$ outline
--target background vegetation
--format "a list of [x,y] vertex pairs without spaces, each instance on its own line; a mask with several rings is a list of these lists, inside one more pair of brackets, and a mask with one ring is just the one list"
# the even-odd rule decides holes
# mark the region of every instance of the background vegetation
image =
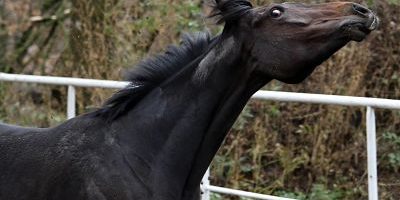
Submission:
[[[178,43],[181,32],[193,32],[208,28],[215,34],[221,29],[207,22],[201,14],[208,9],[199,0],[0,0],[0,72],[80,77],[118,80],[122,69],[133,66],[143,57],[162,51],[169,43]],[[302,199],[366,199],[367,191],[365,129],[365,108],[358,108],[290,103],[251,101],[235,125],[212,165],[212,183],[252,191]],[[374,33],[364,43],[351,43],[318,68],[314,74],[300,85],[287,85],[274,81],[264,89],[273,90],[375,97],[400,99],[400,11],[399,0],[366,0],[357,2],[369,5],[381,18],[382,24],[379,30]],[[66,88],[26,84],[0,83],[0,121],[22,125],[45,127],[55,125],[65,120]],[[400,110],[377,110],[379,175],[379,188],[381,199],[400,199]],[[78,89],[78,113],[84,113],[101,104],[113,91],[98,89]],[[267,0],[252,0],[254,4],[261,5],[272,2]],[[225,197],[214,194],[213,199],[235,199],[235,197]],[[328,2],[313,0],[297,2]]]

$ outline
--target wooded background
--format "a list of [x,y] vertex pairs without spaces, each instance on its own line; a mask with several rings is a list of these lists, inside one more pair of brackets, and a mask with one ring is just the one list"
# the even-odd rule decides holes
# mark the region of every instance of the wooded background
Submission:
[[[143,58],[162,51],[169,43],[179,44],[179,36],[184,32],[195,32],[207,29],[215,34],[222,30],[204,17],[205,4],[199,0],[0,0],[0,71],[8,73],[44,75],[120,80],[120,71],[133,66]],[[355,108],[335,106],[257,101],[252,100],[242,113],[212,164],[212,184],[269,194],[305,199],[331,200],[336,199],[367,199],[367,179],[365,123],[365,108]],[[269,90],[345,95],[400,99],[400,52],[400,0],[395,0],[354,1],[371,7],[381,17],[381,27],[361,43],[350,43],[321,66],[303,84],[289,85],[274,81],[263,88]],[[0,121],[27,126],[45,127],[57,125],[66,119],[66,87],[0,82]],[[400,110],[377,110],[379,178],[380,199],[400,200]],[[78,113],[88,112],[99,105],[115,91],[100,89],[81,89],[77,90]],[[254,5],[264,5],[273,1],[253,0]],[[237,199],[239,198],[213,195],[213,199]],[[297,1],[298,2],[329,2],[323,0]]]

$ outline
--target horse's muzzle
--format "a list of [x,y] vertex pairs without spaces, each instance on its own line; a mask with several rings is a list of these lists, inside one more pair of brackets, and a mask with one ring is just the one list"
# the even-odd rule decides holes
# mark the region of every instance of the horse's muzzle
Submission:
[[355,3],[353,3],[352,8],[352,10],[354,14],[367,19],[365,26],[369,31],[372,31],[378,28],[379,22],[379,18],[370,10],[359,4]]
[[341,29],[343,30],[344,36],[348,37],[351,40],[358,41],[362,41],[370,32],[375,30],[378,28],[379,24],[379,19],[372,11],[367,8],[366,8],[359,4],[353,3],[352,2],[351,9],[353,16],[351,16],[347,19],[342,22],[341,25]]

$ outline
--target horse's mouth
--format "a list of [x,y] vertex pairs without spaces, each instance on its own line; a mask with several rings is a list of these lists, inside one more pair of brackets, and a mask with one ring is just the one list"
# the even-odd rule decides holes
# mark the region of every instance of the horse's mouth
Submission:
[[345,35],[346,36],[350,39],[359,42],[363,40],[370,32],[377,29],[379,25],[379,18],[374,15],[372,15],[366,20],[352,20],[345,23],[341,26],[342,29]]

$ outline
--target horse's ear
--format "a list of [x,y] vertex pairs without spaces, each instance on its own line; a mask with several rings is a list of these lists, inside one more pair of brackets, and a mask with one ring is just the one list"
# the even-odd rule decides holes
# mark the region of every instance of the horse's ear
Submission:
[[253,7],[251,3],[247,0],[212,0],[211,4],[212,10],[210,17],[216,19],[216,23],[219,24],[225,23],[228,24],[236,22],[241,17],[249,12]]

